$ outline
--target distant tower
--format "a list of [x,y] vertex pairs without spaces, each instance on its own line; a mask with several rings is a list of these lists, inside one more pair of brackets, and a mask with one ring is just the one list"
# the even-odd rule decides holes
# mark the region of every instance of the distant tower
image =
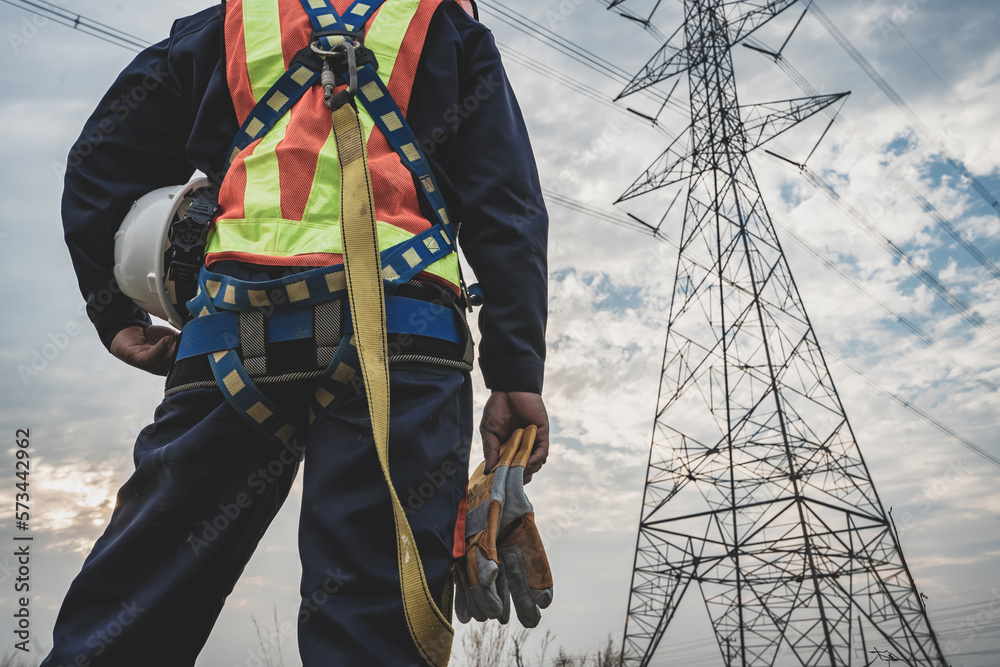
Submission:
[[946,663],[852,432],[747,159],[748,152],[842,97],[837,95],[740,107],[732,67],[731,48],[796,0],[684,0],[685,23],[623,91],[619,98],[686,72],[689,82],[692,124],[621,197],[622,201],[685,179],[689,186],[636,551],[623,650],[627,665],[648,665],[683,595],[694,582],[701,590],[726,666],[861,666],[872,660],[869,649],[889,650],[907,666],[945,667]]

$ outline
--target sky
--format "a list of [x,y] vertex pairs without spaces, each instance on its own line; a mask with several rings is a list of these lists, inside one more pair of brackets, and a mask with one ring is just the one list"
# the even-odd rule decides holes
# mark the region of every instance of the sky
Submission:
[[[893,509],[904,555],[953,667],[990,667],[1000,651],[1000,501],[996,467],[973,449],[1000,456],[999,280],[942,228],[941,219],[991,262],[1000,263],[1000,216],[948,160],[961,165],[990,193],[1000,194],[1000,10],[991,0],[822,0],[817,4],[905,104],[905,111],[884,93],[814,15],[807,15],[783,51],[783,60],[821,93],[851,92],[836,123],[809,157],[827,122],[814,119],[768,146],[772,151],[806,166],[837,193],[835,202],[791,165],[757,150],[751,163],[882,504]],[[675,247],[608,220],[629,213],[656,224],[675,193],[662,191],[616,206],[612,204],[687,125],[685,81],[665,109],[641,93],[610,103],[661,44],[658,38],[592,0],[483,0],[480,19],[494,31],[529,129],[550,213],[550,305],[545,396],[554,429],[550,461],[529,488],[555,577],[555,600],[528,641],[529,664],[538,664],[543,633],[571,652],[592,651],[623,628],[676,260]],[[31,429],[32,660],[45,652],[62,596],[113,509],[114,495],[131,471],[131,445],[162,396],[162,382],[108,356],[87,320],[61,236],[58,206],[64,160],[84,121],[132,53],[3,3],[0,7],[0,74],[5,92],[0,104],[0,254],[5,324],[0,330],[0,421],[9,438],[2,450],[11,476],[0,496],[13,505],[15,431]],[[295,618],[299,569],[295,548],[297,486],[235,588],[198,665],[252,665],[259,659],[255,620],[290,665],[297,661],[293,635],[280,629]],[[59,6],[154,42],[167,35],[173,18],[202,9],[201,2],[139,3],[57,0]],[[705,609],[692,591],[662,641],[659,664],[720,665]],[[741,102],[787,100],[807,94],[769,58],[739,47],[734,60]],[[520,32],[504,19],[507,8],[612,63],[591,68],[553,48],[550,35]],[[0,572],[0,656],[13,651],[13,555],[3,546]],[[887,239],[968,308],[956,312],[877,239]],[[793,8],[755,37],[776,50],[800,14]],[[664,0],[653,24],[666,36],[683,20],[680,0]],[[679,204],[662,220],[665,237],[679,239],[682,219]],[[14,526],[0,523],[0,542],[11,546]],[[488,395],[477,372],[477,412]],[[597,217],[562,204],[581,201]],[[658,119],[655,127],[628,108]],[[642,0],[624,3],[641,13]],[[941,214],[935,221],[923,200]]]

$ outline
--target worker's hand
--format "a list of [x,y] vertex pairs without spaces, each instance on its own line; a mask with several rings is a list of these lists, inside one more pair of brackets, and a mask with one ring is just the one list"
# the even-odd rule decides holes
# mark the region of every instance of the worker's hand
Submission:
[[485,459],[485,470],[490,471],[498,463],[501,444],[505,442],[516,429],[532,425],[538,428],[533,450],[525,467],[524,482],[529,482],[534,473],[539,471],[547,459],[549,442],[549,427],[546,409],[541,395],[528,392],[493,392],[485,405],[480,427]]
[[128,364],[156,375],[166,376],[171,360],[176,352],[178,332],[170,327],[152,325],[147,327],[131,326],[120,331],[111,342],[110,351],[114,356]]

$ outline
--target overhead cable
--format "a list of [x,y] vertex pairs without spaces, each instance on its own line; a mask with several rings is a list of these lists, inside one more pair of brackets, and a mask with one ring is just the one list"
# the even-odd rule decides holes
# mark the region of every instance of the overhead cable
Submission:
[[965,166],[959,159],[952,156],[948,149],[946,141],[924,123],[901,97],[819,7],[815,0],[809,0],[811,10],[828,32],[869,77],[922,134],[932,139],[945,159],[960,175],[969,180],[973,187],[993,210],[995,214],[1000,215],[1000,200],[987,189]]
[[[831,118],[834,123],[866,153],[873,158],[885,174],[926,213],[934,219],[935,223],[995,278],[1000,279],[1000,267],[986,256],[974,243],[966,239],[961,233],[933,204],[917,191],[907,178],[900,174],[867,140],[852,124],[834,110],[828,108],[824,110]],[[790,64],[785,59],[776,59],[778,66],[806,93],[813,96],[819,95],[818,91]],[[763,46],[758,40],[751,38],[750,43]],[[765,51],[764,47],[755,50]]]
[[899,324],[956,367],[960,369],[972,379],[994,393],[1000,393],[1000,386],[992,382],[964,363],[941,345],[918,325],[893,309],[862,284],[826,257],[799,235],[786,225],[781,224],[774,220],[775,224],[781,227],[782,235],[792,239],[801,247],[839,276],[843,280],[852,286],[888,314],[891,319]]
[[884,387],[866,373],[844,358],[827,349],[823,352],[832,357],[872,386],[884,395],[888,397],[941,432],[968,449],[989,463],[1000,468],[1000,458],[958,433],[939,420],[928,414],[900,395]]
[[591,85],[586,84],[554,67],[547,66],[543,67],[535,60],[522,54],[519,50],[507,46],[497,40],[497,46],[505,59],[516,63],[536,73],[549,80],[619,113],[625,114],[631,118],[645,120],[644,125],[650,125],[659,133],[671,140],[677,137],[672,132],[652,118],[638,117],[623,106],[615,104],[608,98],[595,91]]
[[558,48],[568,55],[573,54],[575,58],[597,71],[605,70],[614,73],[618,78],[627,80],[627,76],[623,73],[622,69],[599,55],[570,41],[526,16],[522,13],[511,9],[498,0],[482,0],[477,4],[481,7],[493,10],[499,18],[542,43],[549,45],[558,45]]
[[[495,17],[512,27],[549,48],[559,52],[580,64],[619,84],[626,84],[632,79],[624,69],[587,49],[565,38],[517,11],[509,8],[498,0],[482,0],[478,6],[493,11]],[[656,91],[648,90],[642,92],[649,98],[659,103],[667,103],[674,109],[689,116],[687,107]]]
[[921,266],[905,251],[883,234],[860,212],[840,197],[839,193],[817,174],[804,167],[801,171],[804,177],[844,212],[856,222],[877,242],[881,245],[900,262],[906,265],[912,274],[919,279],[972,326],[983,331],[995,344],[1000,345],[1000,331],[969,305],[964,298],[952,292],[936,277]]
[[[942,422],[898,394],[886,388],[850,362],[827,349],[823,354],[828,354],[864,380],[885,396],[891,399],[916,416],[993,465],[1000,468],[1000,459],[972,441],[952,429]],[[676,242],[658,231],[654,234],[652,225],[639,225],[625,217],[611,214],[569,197],[545,191],[544,194],[547,200],[575,211],[650,235],[676,248]]]
[[[597,0],[607,9],[614,12],[623,17],[639,24],[657,40],[661,42],[665,40],[665,35],[654,26],[648,18],[644,19],[628,9],[621,7],[622,0],[615,2],[611,0]],[[660,0],[656,0],[658,5]]]
[[[842,199],[835,189],[819,176],[804,165],[797,165],[801,174],[818,190],[826,196],[845,213],[863,228],[865,232],[885,249],[897,260],[906,266],[910,272],[928,287],[972,326],[985,332],[996,344],[1000,346],[1000,331],[977,312],[972,310],[970,305],[960,296],[955,294],[936,277],[921,266],[905,251],[887,237],[859,211]],[[769,151],[765,151],[788,162],[789,160]]]
[[0,0],[7,4],[24,10],[43,18],[74,29],[114,45],[133,51],[138,51],[148,46],[148,42],[139,37],[130,34],[97,21],[92,20],[74,12],[70,12],[55,4],[41,0]]

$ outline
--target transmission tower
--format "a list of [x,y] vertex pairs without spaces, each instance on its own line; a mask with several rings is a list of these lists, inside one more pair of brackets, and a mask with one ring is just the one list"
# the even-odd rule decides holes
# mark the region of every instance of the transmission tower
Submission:
[[[622,92],[619,98],[684,73],[688,74],[692,125],[624,193],[619,201],[687,180],[688,192],[633,571],[623,650],[626,665],[648,665],[686,590],[696,582],[705,603],[726,667],[786,665],[844,667],[869,664],[869,649],[888,651],[910,667],[945,667],[946,662],[853,434],[748,161],[747,153],[844,96],[834,95],[742,107],[738,102],[731,48],[797,0],[684,0],[684,23]],[[618,8],[628,18],[649,25],[649,18]]]

